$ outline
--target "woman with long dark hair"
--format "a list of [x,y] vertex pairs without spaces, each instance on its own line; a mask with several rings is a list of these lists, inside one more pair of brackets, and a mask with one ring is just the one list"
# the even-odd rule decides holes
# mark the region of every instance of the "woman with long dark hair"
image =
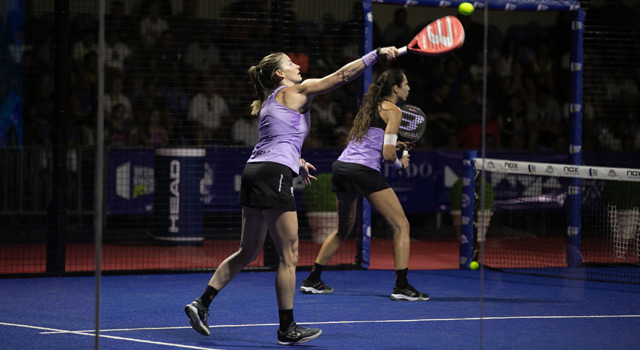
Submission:
[[273,53],[263,58],[258,65],[252,67],[248,70],[257,98],[252,104],[252,114],[258,117],[259,139],[242,173],[239,202],[242,206],[242,232],[240,248],[217,267],[202,296],[185,307],[185,312],[189,316],[191,325],[195,330],[204,335],[210,334],[207,322],[209,306],[213,299],[241,270],[258,256],[269,231],[279,256],[276,274],[276,292],[280,324],[277,334],[278,343],[284,345],[306,342],[317,337],[322,333],[321,329],[300,327],[294,322],[293,307],[296,279],[295,272],[298,255],[298,225],[296,208],[293,196],[293,177],[300,175],[307,186],[314,177],[308,173],[316,168],[301,158],[301,148],[304,140],[309,133],[310,107],[314,97],[331,91],[355,79],[382,57],[390,61],[397,57],[399,51],[394,47],[386,47],[372,52],[344,66],[337,71],[321,79],[302,79],[299,67],[284,53]]
[[397,147],[406,146],[396,140],[403,113],[396,103],[407,100],[410,89],[405,73],[398,69],[390,69],[381,74],[375,83],[370,85],[354,121],[353,126],[347,138],[347,145],[338,159],[332,166],[332,189],[337,196],[338,228],[327,237],[318,254],[311,272],[300,288],[301,292],[311,294],[331,294],[333,289],[323,283],[320,277],[323,270],[355,225],[358,195],[364,196],[392,227],[394,233],[393,244],[393,252],[396,275],[396,281],[391,296],[392,300],[424,301],[429,300],[429,295],[418,291],[407,281],[410,246],[410,226],[397,196],[381,173],[382,160],[395,169],[407,168],[409,164],[409,154],[399,159],[397,155]]

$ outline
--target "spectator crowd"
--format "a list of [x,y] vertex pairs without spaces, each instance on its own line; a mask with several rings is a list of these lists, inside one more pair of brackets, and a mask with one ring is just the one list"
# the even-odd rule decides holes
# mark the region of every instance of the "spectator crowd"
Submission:
[[[178,11],[170,0],[140,0],[128,12],[122,0],[111,0],[105,20],[105,93],[102,99],[105,119],[105,143],[110,146],[221,145],[253,146],[257,141],[257,120],[249,115],[252,94],[245,70],[270,51],[284,51],[299,65],[304,78],[320,77],[361,56],[363,24],[360,3],[356,2],[350,19],[339,23],[329,12],[319,22],[297,21],[294,11],[285,11],[279,25],[270,24],[268,2],[253,0],[238,1],[222,8],[219,18],[201,18],[202,8],[211,4],[201,0],[184,0]],[[427,131],[417,148],[479,149],[481,145],[483,115],[486,119],[486,145],[489,150],[568,150],[570,69],[569,55],[570,13],[558,13],[556,24],[547,28],[534,23],[512,25],[505,30],[489,25],[486,61],[483,45],[484,27],[469,16],[461,16],[467,35],[466,42],[460,50],[442,57],[429,58],[407,55],[392,63],[376,65],[373,77],[391,65],[405,69],[411,88],[408,102],[426,111],[428,122]],[[588,149],[640,149],[639,91],[637,71],[606,74],[587,62],[596,60],[593,54],[585,59],[585,87],[598,87],[603,93],[585,91],[583,107],[583,144]],[[54,15],[25,9],[25,49],[15,63],[22,67],[24,103],[24,145],[46,146],[52,143],[54,101]],[[73,145],[90,146],[96,143],[98,20],[93,14],[76,14],[70,18],[70,77],[68,142]],[[342,147],[357,108],[360,84],[353,83],[336,92],[317,97],[311,111],[312,129],[306,147]],[[415,27],[408,25],[410,13],[405,7],[388,7],[394,10],[393,21],[383,29],[374,21],[374,46],[404,46],[425,23]],[[639,44],[635,41],[632,51],[638,54]],[[486,104],[482,104],[486,86]]]

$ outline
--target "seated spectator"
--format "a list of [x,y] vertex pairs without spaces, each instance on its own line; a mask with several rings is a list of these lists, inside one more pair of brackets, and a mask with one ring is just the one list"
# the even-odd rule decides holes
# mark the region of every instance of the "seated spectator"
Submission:
[[563,124],[562,116],[559,104],[546,86],[542,86],[537,89],[535,99],[527,102],[526,117],[527,127],[530,133],[529,144],[529,149],[544,149],[549,150],[554,149],[557,145],[557,140],[564,137]]
[[451,114],[456,125],[458,129],[463,129],[474,120],[478,105],[472,90],[471,84],[468,82],[464,82],[460,84],[460,93],[458,99],[451,104]]
[[500,133],[501,144],[502,148],[512,150],[524,149],[526,145],[527,133],[525,130],[525,111],[523,102],[518,95],[510,95],[505,101],[503,110],[498,112],[497,117],[497,122]]
[[122,104],[117,104],[112,107],[112,112],[109,118],[105,118],[105,144],[112,146],[124,146],[128,144],[127,138],[129,133],[127,132],[128,126],[131,122],[130,118],[127,117],[126,112],[126,107]]
[[146,138],[146,144],[152,146],[160,146],[167,145],[169,140],[169,132],[162,120],[162,113],[159,108],[155,108],[149,111],[148,120],[149,120],[147,130],[145,134]]
[[191,100],[188,113],[188,120],[192,123],[191,127],[195,135],[197,145],[203,145],[207,142],[215,140],[224,142],[227,135],[222,135],[219,131],[224,121],[228,120],[229,112],[229,108],[225,99],[216,92],[216,85],[213,77],[207,77],[204,81],[204,85],[201,92],[199,93]]
[[[341,106],[332,99],[332,94],[325,94],[316,96],[310,110],[311,116],[320,135],[332,135],[338,124],[338,120],[342,114]],[[334,146],[332,139],[325,139],[328,146]]]
[[122,104],[125,108],[126,117],[132,117],[132,106],[130,100],[123,92],[123,77],[119,75],[115,75],[111,78],[110,91],[104,95],[104,104],[105,118],[109,117],[111,112],[114,105],[118,104]]
[[206,27],[201,30],[199,35],[191,38],[190,42],[187,47],[184,58],[186,66],[198,73],[201,74],[211,70],[216,66],[220,65],[221,63],[220,49],[215,44],[213,40],[213,34],[210,28]]
[[168,22],[160,16],[160,6],[158,3],[154,2],[149,5],[149,13],[140,22],[140,35],[144,48],[148,49],[153,47],[160,38],[161,34],[169,28]]
[[123,0],[113,0],[110,4],[110,12],[105,17],[105,29],[106,33],[116,32],[121,33],[121,40],[126,43],[131,43],[131,35],[134,31],[136,26],[134,20],[130,16],[125,13],[125,5]]
[[257,117],[253,116],[248,113],[244,113],[241,118],[239,118],[233,123],[231,131],[232,133],[232,142],[237,145],[241,145],[247,147],[252,147],[256,145],[258,141],[258,128]]
[[125,42],[121,40],[122,37],[121,32],[117,31],[106,31],[105,60],[105,66],[119,73],[123,73],[128,60],[132,53],[131,49],[129,47]]
[[95,29],[91,28],[88,28],[83,31],[82,39],[74,44],[72,50],[72,57],[77,65],[81,65],[86,55],[90,53],[97,53],[98,46],[97,45],[97,33]]
[[[469,150],[480,150],[482,146],[482,106],[478,106],[473,121],[460,131],[458,138],[459,145],[463,148]],[[485,145],[487,149],[498,149],[500,145],[500,133],[498,125],[493,114],[487,108],[486,112],[485,135]]]

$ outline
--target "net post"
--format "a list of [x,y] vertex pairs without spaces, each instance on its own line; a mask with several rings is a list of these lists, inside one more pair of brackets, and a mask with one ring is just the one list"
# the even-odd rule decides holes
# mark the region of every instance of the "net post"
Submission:
[[466,269],[470,269],[470,264],[473,258],[473,223],[475,199],[475,180],[475,171],[473,165],[473,159],[477,157],[477,151],[468,151],[464,153],[463,162],[462,198],[461,203],[461,221],[462,219],[460,242],[460,267]]
[[365,198],[361,198],[362,206],[362,215],[361,234],[360,259],[360,266],[364,269],[369,269],[370,263],[371,230],[371,206],[369,202]]
[[[582,165],[582,117],[583,59],[583,41],[585,12],[581,9],[572,12],[570,59],[570,125],[569,144],[570,162],[574,165]],[[581,179],[577,178],[572,178],[568,189],[567,222],[567,244],[566,253],[567,265],[570,267],[580,266],[582,262],[582,256],[580,248],[581,230]]]

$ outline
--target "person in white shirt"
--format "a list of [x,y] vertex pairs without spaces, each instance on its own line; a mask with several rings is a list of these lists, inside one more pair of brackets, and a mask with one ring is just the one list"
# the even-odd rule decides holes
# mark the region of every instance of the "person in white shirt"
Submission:
[[196,135],[196,140],[198,145],[203,145],[210,142],[215,139],[224,139],[224,135],[217,133],[223,124],[223,120],[227,119],[229,115],[229,108],[227,102],[223,97],[216,93],[215,80],[211,77],[206,77],[204,83],[203,91],[197,94],[190,102],[188,114],[188,119],[193,123],[194,131]]

